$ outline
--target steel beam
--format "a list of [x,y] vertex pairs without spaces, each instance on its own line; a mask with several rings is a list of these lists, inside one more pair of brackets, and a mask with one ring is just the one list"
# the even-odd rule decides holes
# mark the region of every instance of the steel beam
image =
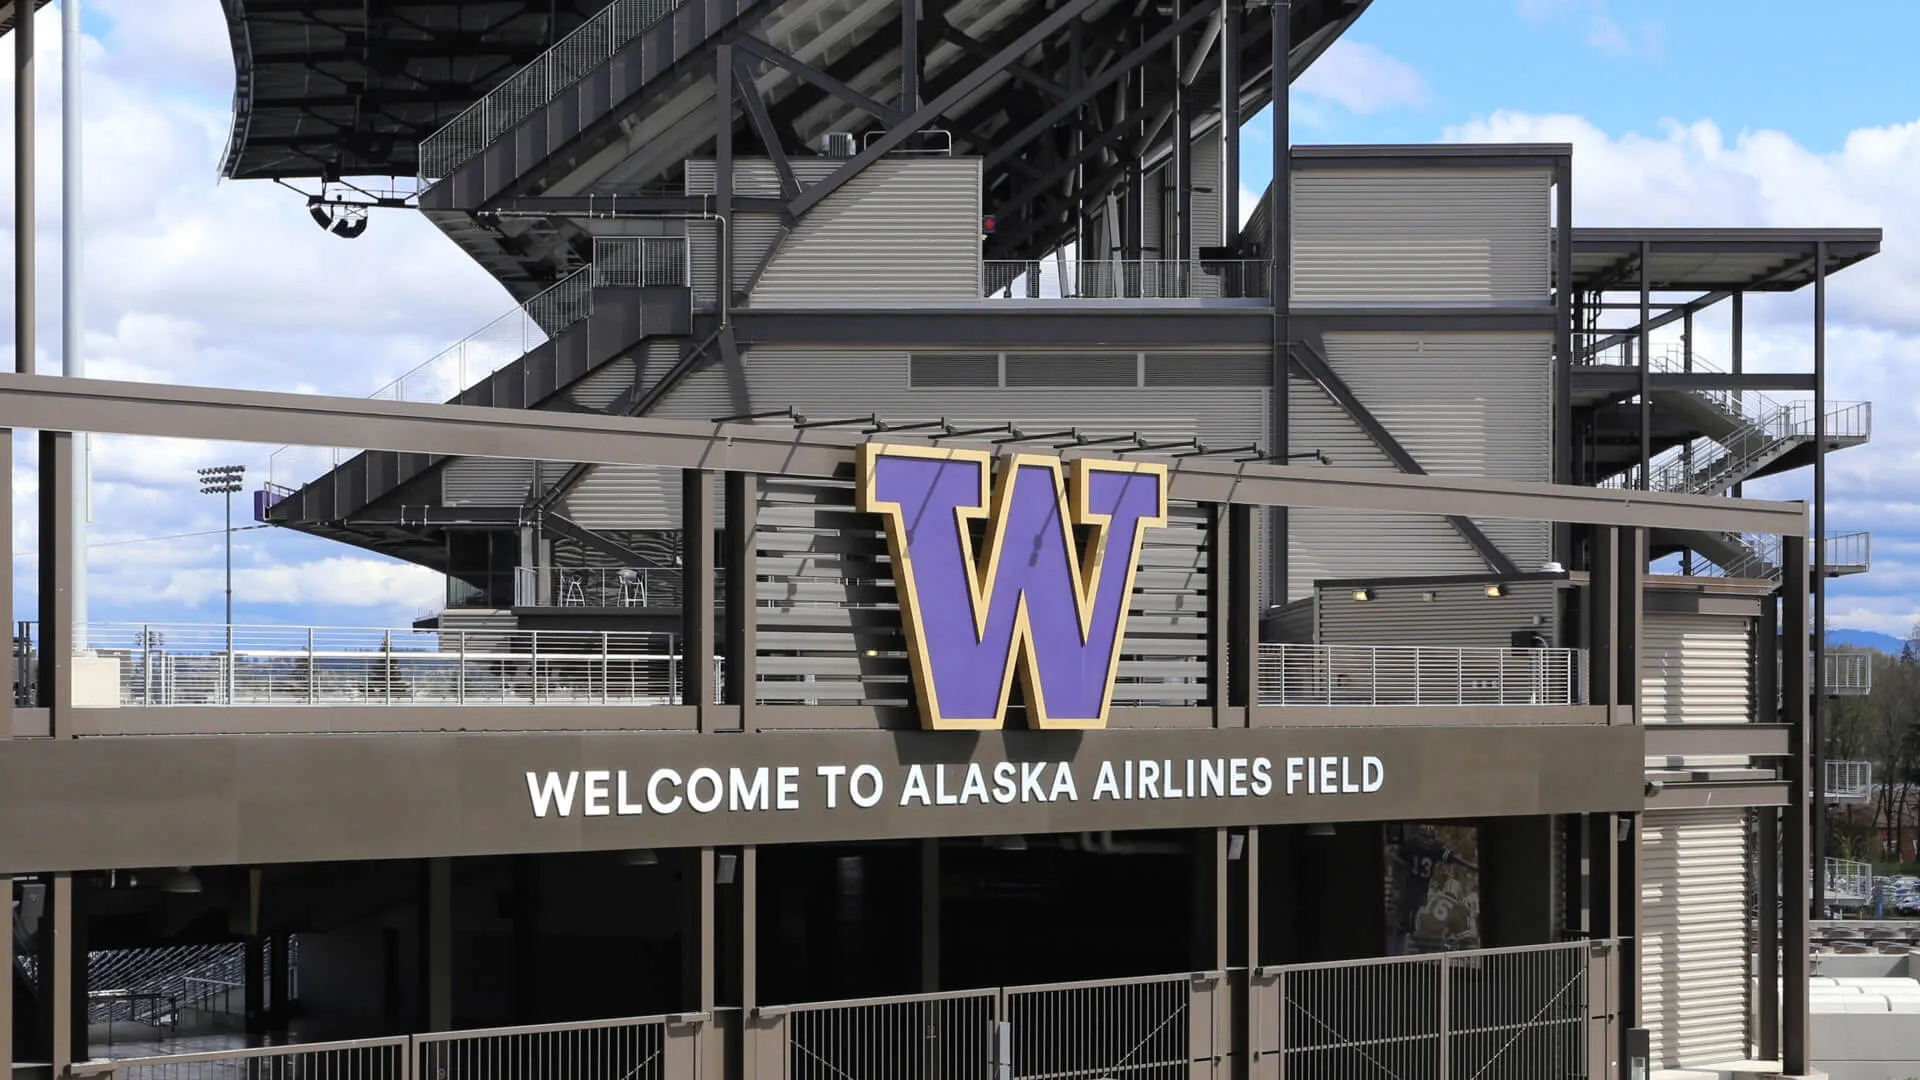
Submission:
[[[1425,470],[1339,376],[1325,355],[1317,333],[1303,329],[1296,332],[1296,347],[1291,350],[1292,359],[1307,377],[1319,385],[1386,455],[1400,471],[1415,475],[1428,475]],[[1519,573],[1519,569],[1470,518],[1455,514],[1445,518],[1496,574],[1510,575]]]
[[1782,720],[1793,733],[1793,753],[1781,771],[1788,784],[1790,800],[1783,809],[1782,846],[1780,853],[1782,928],[1780,944],[1782,958],[1781,1059],[1785,1075],[1799,1076],[1810,1072],[1809,1013],[1810,938],[1809,929],[1810,879],[1821,876],[1811,862],[1812,848],[1809,842],[1810,782],[1808,763],[1810,721],[1809,580],[1809,555],[1804,537],[1783,537],[1781,543],[1782,573],[1782,647],[1781,652]]
[[921,0],[900,0],[901,14],[900,110],[904,113],[914,111],[920,105],[920,87],[923,61],[919,39],[920,24],[922,17]]
[[[957,80],[911,115],[895,123],[852,159],[832,174],[809,187],[791,205],[793,217],[802,217],[816,205],[955,105],[964,100],[1015,61],[1070,22],[1078,19],[1097,0],[1066,0],[1036,25],[1001,49],[992,60],[983,63]],[[986,168],[991,168],[993,155],[989,155]],[[1069,107],[1059,115],[1063,117],[1073,110]]]
[[796,196],[799,190],[799,185],[780,137],[773,124],[746,55],[736,55],[734,62],[734,75],[751,124],[772,162],[779,177],[782,195],[780,209],[784,212],[786,203]]
[[35,20],[30,10],[16,21],[14,33],[16,106],[15,113],[15,343],[17,372],[32,373],[35,369],[35,263],[36,259],[35,224]]
[[[987,155],[983,162],[983,169],[991,170],[1022,150],[1032,139],[1072,114],[1075,109],[1160,52],[1183,31],[1195,25],[1208,14],[1208,6],[1198,5],[1176,17],[1169,25],[1146,37],[1140,45],[1075,89],[1073,94],[1059,102],[1017,132],[1001,141],[999,148]],[[1083,0],[1069,0],[1074,17],[1091,5]],[[1022,55],[1028,50],[1024,48],[1012,58]]]
[[631,566],[646,565],[650,560],[645,556],[595,531],[584,527],[561,515],[549,512],[541,515],[540,522],[544,529],[550,533],[573,541]]
[[[1826,281],[1827,242],[1815,241],[1813,314],[1814,434],[1812,537],[1826,536],[1826,364],[1825,355],[1827,286]],[[1812,696],[1810,710],[1808,780],[1811,794],[1808,802],[1817,816],[1813,824],[1811,859],[1814,867],[1824,868],[1828,827],[1825,798],[1826,722],[1826,690],[1823,679]],[[1824,674],[1827,578],[1826,543],[1811,543],[1812,571],[1812,671]],[[1827,918],[1825,872],[1812,874],[1813,916]]]
[[784,68],[799,78],[848,105],[868,113],[885,124],[899,119],[902,113],[855,90],[837,78],[778,49],[768,43],[749,35],[743,35],[733,40],[733,44],[743,51]]
[[[731,470],[771,475],[838,476],[864,437],[853,433],[754,425],[383,401],[258,391],[25,375],[0,375],[0,426],[294,445],[358,445],[415,453]],[[1305,506],[1608,524],[1646,528],[1734,531],[1806,536],[1805,504],[1570,487],[1479,477],[1411,476],[1385,470],[1240,463],[1195,457],[1169,460],[1170,496],[1183,501]]]
[[[935,22],[935,36],[951,43],[966,53],[982,60],[991,60],[995,54],[991,46],[974,38],[943,17]],[[1073,95],[1068,88],[1020,63],[1009,63],[1005,69],[1009,75],[1057,98],[1064,99]]]
[[[1291,450],[1289,382],[1291,279],[1291,172],[1290,114],[1291,0],[1270,0],[1270,70],[1271,166],[1268,253],[1268,283],[1272,308],[1272,342],[1271,441],[1275,454],[1285,461]],[[1287,604],[1290,593],[1290,528],[1288,507],[1276,507],[1268,512],[1268,604]]]

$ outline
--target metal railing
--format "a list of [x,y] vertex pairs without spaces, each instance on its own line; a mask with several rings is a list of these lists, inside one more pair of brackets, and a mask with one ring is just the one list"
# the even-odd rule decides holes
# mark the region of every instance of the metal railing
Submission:
[[418,156],[422,184],[443,178],[608,59],[679,5],[679,0],[616,0],[577,28],[526,67],[494,88],[421,143]]
[[668,1018],[643,1017],[560,1024],[522,1026],[414,1035],[410,1052],[414,1079],[433,1080],[471,1077],[502,1080],[667,1080]]
[[[1728,534],[1721,535],[1730,545],[1737,545],[1746,554],[1724,566],[1711,562],[1695,565],[1695,576],[1764,579],[1779,576],[1782,564],[1779,539],[1776,535]],[[1871,566],[1871,533],[1862,531],[1828,536],[1821,541],[1824,547],[1824,564],[1829,572],[1855,568],[1863,570]]]
[[1042,260],[990,260],[982,263],[983,295],[990,298],[1080,299],[1267,298],[1269,262],[1253,260]]
[[1824,678],[1821,683],[1828,696],[1856,696],[1870,693],[1872,686],[1873,654],[1866,652],[1829,652],[1824,654]]
[[87,623],[88,654],[118,662],[118,700],[124,706],[475,705],[527,704],[612,705],[683,704],[682,662],[676,635],[629,631],[500,629],[425,631],[368,628]]
[[1563,706],[1581,704],[1585,699],[1585,652],[1577,649],[1445,648],[1419,646],[1366,646],[1266,643],[1259,646],[1258,692],[1261,705],[1327,705],[1350,706],[1417,705]]
[[1865,761],[1849,761],[1827,760],[1824,766],[1825,775],[1823,789],[1827,800],[1835,802],[1866,802],[1873,792],[1872,763]]
[[1873,868],[1870,863],[1829,857],[1824,860],[1826,895],[1829,901],[1845,903],[1866,903],[1873,897]]
[[597,285],[605,287],[635,287],[688,286],[691,281],[690,249],[685,236],[622,236],[596,238],[593,247],[593,266],[598,272]]
[[[691,276],[689,247],[684,236],[596,238],[593,261],[367,396],[372,399],[431,404],[443,404],[592,315],[594,288],[687,285]],[[283,494],[361,452],[357,449],[284,446],[270,456],[268,487]]]
[[1255,980],[1258,1052],[1282,1057],[1280,1075],[1328,1080],[1361,1080],[1405,1076],[1527,1080],[1589,1076],[1590,1054],[1606,1052],[1594,1044],[1594,1025],[1611,1012],[1604,991],[1606,971],[1616,952],[1614,941],[1585,941],[1527,947],[1488,949],[1389,959],[1294,965],[1261,969]]
[[783,1074],[796,1078],[882,1078],[984,1077],[993,1075],[991,1065],[1004,1057],[994,1031],[1000,1012],[1000,993],[995,990],[976,990],[759,1009],[760,1023],[769,1029],[774,1050],[786,1066]]
[[76,1077],[105,1077],[117,1080],[233,1080],[240,1077],[263,1076],[299,1077],[303,1080],[409,1080],[409,1038],[405,1036],[133,1058],[73,1064],[69,1075]]
[[[682,602],[684,573],[679,567],[518,567],[515,572],[514,602],[516,606],[601,607],[676,607]],[[720,572],[716,570],[716,590],[719,586]]]

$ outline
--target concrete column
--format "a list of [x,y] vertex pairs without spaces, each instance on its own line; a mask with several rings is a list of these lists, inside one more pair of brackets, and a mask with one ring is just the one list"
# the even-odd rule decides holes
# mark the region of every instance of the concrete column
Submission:
[[919,884],[920,991],[931,993],[940,990],[940,931],[941,901],[940,894],[941,872],[939,841],[936,837],[918,840]]
[[683,632],[681,673],[682,704],[695,708],[700,731],[708,731],[713,721],[715,635],[714,626],[715,511],[710,472],[690,468],[682,471],[682,610]]
[[453,916],[452,907],[453,887],[452,860],[448,858],[426,859],[426,880],[423,927],[425,942],[425,977],[427,1030],[435,1032],[453,1030]]

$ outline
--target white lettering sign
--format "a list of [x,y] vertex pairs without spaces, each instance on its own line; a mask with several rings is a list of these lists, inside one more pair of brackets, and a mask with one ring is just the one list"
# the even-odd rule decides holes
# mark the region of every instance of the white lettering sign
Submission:
[[[698,767],[685,775],[667,766],[644,772],[601,769],[525,773],[530,808],[536,818],[659,815],[796,811],[810,804],[830,810],[873,810],[888,798],[889,772],[873,763],[816,765],[811,785],[803,784],[800,766]],[[1385,762],[1374,756],[1308,756],[1283,759],[1251,758],[1104,759],[1087,767],[1093,777],[1088,802],[1110,801],[1335,797],[1379,792],[1385,786]],[[901,807],[1074,803],[1081,800],[1080,780],[1071,762],[1027,762],[910,764],[901,775],[893,805]]]

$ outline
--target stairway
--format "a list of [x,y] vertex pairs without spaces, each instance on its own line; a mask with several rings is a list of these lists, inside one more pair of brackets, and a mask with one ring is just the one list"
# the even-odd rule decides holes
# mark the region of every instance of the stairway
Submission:
[[[1701,495],[1726,495],[1737,484],[1791,468],[1813,455],[1817,426],[1810,401],[1778,401],[1759,392],[1710,389],[1655,389],[1652,396],[1659,407],[1685,419],[1702,433],[1701,437],[1663,453],[1652,460],[1647,486],[1650,490]],[[1775,538],[1726,533],[1676,533],[1670,546],[1689,549],[1712,563],[1714,568],[1695,571],[1707,576],[1772,579],[1781,573]],[[1829,403],[1823,427],[1827,451],[1862,444],[1871,437],[1871,407],[1867,402]],[[1864,572],[1868,565],[1866,533],[1827,536],[1828,556],[1825,561],[1830,576]],[[1653,356],[1649,367],[1659,374],[1717,373],[1721,370],[1695,353],[1690,358],[1677,348]],[[1639,479],[1630,472],[1610,479],[1606,486],[1634,487]]]
[[[631,354],[646,339],[687,334],[691,328],[691,297],[683,236],[600,238],[594,243],[595,260],[497,320],[376,392],[374,398],[501,408],[579,407],[566,401],[563,393],[612,361]],[[283,447],[272,455],[271,474],[258,514],[264,520],[365,547],[370,537],[345,526],[347,520],[448,459],[439,456],[388,451],[323,450]]]

